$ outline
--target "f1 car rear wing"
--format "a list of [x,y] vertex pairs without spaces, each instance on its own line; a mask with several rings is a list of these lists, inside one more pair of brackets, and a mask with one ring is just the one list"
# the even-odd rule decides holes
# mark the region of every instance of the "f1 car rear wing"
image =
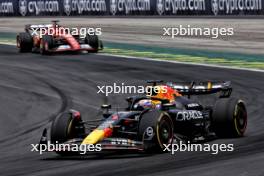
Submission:
[[32,24],[27,24],[29,25],[25,25],[25,29],[28,30],[36,29],[47,28],[53,27],[53,25],[51,24],[40,24],[36,25]]
[[53,20],[51,24],[29,24],[25,25],[25,29],[31,30],[32,29],[48,28],[50,28],[56,25],[58,25],[59,20]]
[[194,95],[198,95],[209,94],[220,93],[220,96],[218,97],[223,98],[228,97],[231,95],[232,91],[231,83],[230,81],[222,82],[214,82],[209,81],[205,82],[197,82],[181,83],[177,83],[169,82],[166,84],[176,90],[183,95],[189,95],[187,96]]

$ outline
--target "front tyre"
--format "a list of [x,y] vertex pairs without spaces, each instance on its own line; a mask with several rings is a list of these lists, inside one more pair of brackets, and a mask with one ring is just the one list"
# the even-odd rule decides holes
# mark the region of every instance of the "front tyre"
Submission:
[[92,47],[94,49],[88,52],[95,53],[97,53],[99,49],[99,46],[103,44],[99,44],[101,43],[99,40],[98,36],[96,35],[89,35],[87,34],[85,38],[85,43]]
[[41,40],[40,45],[40,52],[42,55],[46,55],[50,54],[50,50],[54,47],[54,41],[53,36],[49,35],[45,35]]
[[245,104],[242,100],[235,98],[230,98],[226,99],[221,99],[217,100],[213,109],[212,118],[212,126],[214,131],[218,137],[239,137],[243,136],[246,130],[247,124],[247,112]]
[[144,151],[149,152],[162,152],[165,147],[164,145],[172,144],[174,136],[174,127],[173,122],[171,118],[166,112],[162,112],[155,110],[151,110],[142,115],[141,119],[139,123],[139,131],[138,129],[139,140],[142,140],[144,145]]
[[[74,117],[73,113],[71,112],[64,112],[60,114],[54,119],[54,120],[51,127],[51,131],[50,135],[52,145],[53,144],[59,143],[64,143],[69,140],[72,139],[80,137],[85,133],[85,129],[82,123],[82,121],[80,117]],[[65,155],[72,154],[72,152],[58,151],[57,153],[61,155]]]
[[16,39],[17,47],[21,53],[30,52],[32,51],[33,43],[33,39],[31,35],[29,33],[23,32],[24,33],[20,33],[18,34]]

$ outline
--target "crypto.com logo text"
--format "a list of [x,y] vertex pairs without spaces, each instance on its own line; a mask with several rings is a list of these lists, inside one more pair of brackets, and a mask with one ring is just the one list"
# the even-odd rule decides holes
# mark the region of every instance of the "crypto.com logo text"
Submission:
[[2,1],[4,2],[0,2],[0,15],[2,13],[6,14],[10,14],[14,13],[14,9],[13,4],[12,2]]
[[205,0],[157,0],[156,8],[159,15],[162,15],[167,12],[168,13],[173,14],[177,14],[178,11],[205,11]]
[[118,12],[122,13],[129,14],[133,12],[146,12],[151,10],[150,7],[150,1],[152,0],[110,0],[110,12],[113,16],[114,15]]
[[22,16],[26,16],[28,13],[38,15],[43,12],[54,13],[58,13],[59,11],[59,4],[58,0],[23,0],[19,0],[19,11]]
[[82,14],[84,12],[106,12],[106,4],[105,0],[64,0],[63,6],[64,10],[64,13],[69,16],[72,12],[77,12],[78,14]]
[[218,15],[220,13],[218,12],[223,12],[225,14],[233,14],[234,11],[257,11],[262,10],[262,0],[213,0],[211,1],[212,13],[213,11],[214,15]]

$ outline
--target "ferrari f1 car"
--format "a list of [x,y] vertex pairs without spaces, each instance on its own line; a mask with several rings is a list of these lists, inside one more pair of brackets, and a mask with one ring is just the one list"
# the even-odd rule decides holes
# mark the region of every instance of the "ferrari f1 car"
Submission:
[[44,55],[47,54],[59,52],[73,51],[75,52],[82,51],[86,51],[94,53],[98,53],[98,50],[103,49],[103,45],[101,40],[99,40],[97,35],[91,35],[87,34],[85,38],[80,37],[79,33],[75,32],[74,35],[68,30],[58,24],[58,21],[52,21],[52,24],[34,25],[30,24],[25,26],[25,32],[19,33],[17,36],[16,41],[19,52],[39,52]]
[[[104,111],[102,118],[83,121],[80,112],[73,110],[59,114],[52,123],[50,136],[52,143],[74,143],[79,145],[84,144],[100,144],[103,150],[116,150],[121,149],[143,151],[163,151],[165,145],[181,141],[189,141],[193,143],[220,138],[242,137],[245,132],[247,124],[247,113],[245,104],[242,100],[235,98],[230,98],[232,89],[229,82],[213,82],[171,83],[162,84],[156,81],[151,81],[152,96],[133,96],[126,99],[128,105],[123,111],[111,111],[111,105],[101,105]],[[213,94],[220,94],[214,105],[209,106],[204,106],[190,98],[192,95]],[[40,143],[47,142],[46,129],[45,129]],[[55,151],[62,155],[68,152]],[[153,90],[162,90],[167,90],[158,92]],[[100,124],[94,125],[96,121]]]

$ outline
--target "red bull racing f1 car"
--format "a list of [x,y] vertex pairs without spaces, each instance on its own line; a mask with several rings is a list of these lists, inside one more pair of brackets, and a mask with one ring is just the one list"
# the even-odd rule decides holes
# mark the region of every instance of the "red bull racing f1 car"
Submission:
[[[103,150],[117,150],[121,149],[143,151],[163,151],[165,145],[171,144],[178,141],[189,141],[195,143],[205,140],[220,138],[240,137],[244,135],[247,125],[247,114],[245,102],[237,98],[230,98],[232,90],[229,82],[207,82],[175,83],[171,82],[164,84],[159,81],[150,81],[152,85],[151,88],[154,93],[150,96],[134,96],[126,98],[127,106],[123,111],[111,111],[111,105],[102,105],[103,113],[102,118],[83,121],[80,112],[73,110],[59,114],[52,123],[50,137],[52,143],[74,143],[79,145],[84,144],[100,144]],[[197,102],[193,101],[190,97],[194,95],[198,96],[204,94],[216,94],[217,92],[219,96],[215,103],[210,106],[204,106]],[[47,142],[47,130],[45,129],[40,142],[43,143]],[[55,151],[63,156],[70,151]],[[166,91],[156,92],[161,89]]]
[[20,52],[38,52],[44,55],[47,54],[59,52],[63,52],[72,51],[70,52],[86,51],[96,53],[100,50],[104,48],[101,40],[99,40],[97,35],[91,35],[87,34],[83,38],[78,32],[73,34],[68,30],[62,26],[58,25],[58,21],[52,21],[52,24],[34,25],[30,24],[25,26],[25,32],[19,33],[16,39],[17,47]]

